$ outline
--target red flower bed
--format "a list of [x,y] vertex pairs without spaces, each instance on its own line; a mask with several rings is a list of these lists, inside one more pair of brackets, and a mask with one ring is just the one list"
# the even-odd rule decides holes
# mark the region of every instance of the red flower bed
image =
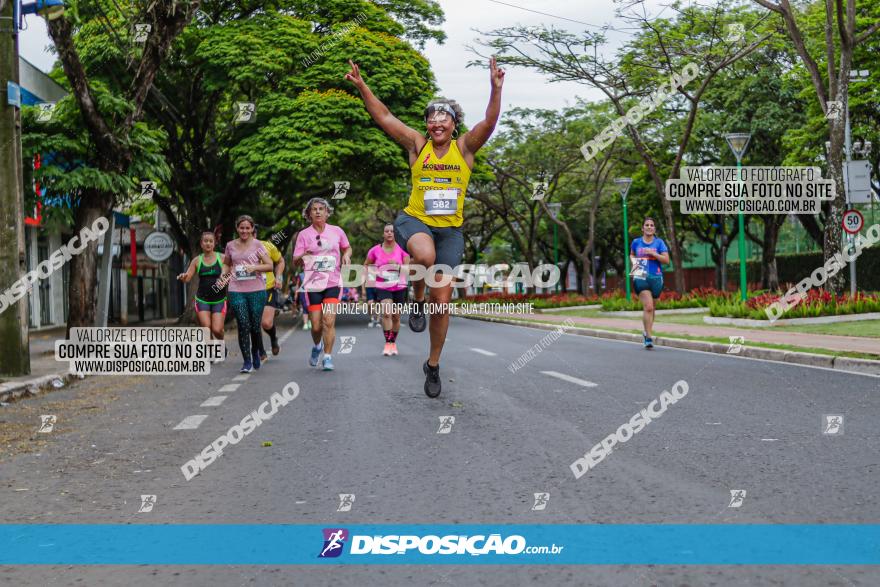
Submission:
[[479,303],[482,302],[517,303],[532,302],[540,300],[542,305],[569,304],[576,302],[584,304],[598,302],[598,296],[584,296],[573,292],[565,293],[523,294],[507,294],[499,292],[491,292],[486,294],[481,294],[464,297],[469,302]]
[[693,288],[687,295],[691,297],[717,297],[729,299],[733,293],[720,290],[710,287]]
[[[807,306],[821,306],[829,304],[842,304],[850,302],[865,301],[880,301],[876,294],[865,294],[858,291],[855,296],[850,296],[849,293],[836,296],[827,291],[822,289],[815,288],[807,291],[807,297],[798,303]],[[746,306],[751,309],[762,309],[783,298],[785,294],[778,292],[769,292],[767,293],[753,297],[746,301]]]

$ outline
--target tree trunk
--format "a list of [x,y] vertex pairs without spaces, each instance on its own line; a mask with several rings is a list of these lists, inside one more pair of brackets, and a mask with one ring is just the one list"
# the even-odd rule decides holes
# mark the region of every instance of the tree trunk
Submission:
[[[71,327],[85,327],[94,326],[97,312],[98,270],[97,241],[91,240],[81,253],[70,257],[70,279],[68,291],[68,303],[69,313],[66,335],[68,338]],[[84,227],[91,227],[95,220],[110,213],[112,195],[89,190],[82,194],[81,202],[75,213],[74,234],[78,236]],[[111,254],[110,250],[103,254]]]
[[674,286],[676,291],[682,295],[685,291],[683,263],[681,244],[676,234],[672,207],[670,201],[665,198],[665,192],[661,191],[661,202],[666,223],[667,235],[669,242],[669,247],[674,273]]
[[775,290],[779,289],[779,283],[776,256],[776,250],[778,239],[780,229],[785,220],[786,216],[782,215],[764,216],[764,231],[762,247],[762,288],[771,290]]
[[[835,198],[831,201],[828,215],[825,221],[823,244],[824,260],[826,262],[841,250],[842,226],[842,219],[845,208],[845,191],[843,177],[843,154],[845,138],[845,116],[842,112],[837,120],[830,120],[830,139],[831,145],[829,161],[830,178],[834,180],[836,193]],[[825,282],[825,290],[835,294],[843,293],[848,271],[842,270]],[[837,99],[843,103],[842,111],[846,113],[846,86],[841,90],[843,94],[838,93]]]

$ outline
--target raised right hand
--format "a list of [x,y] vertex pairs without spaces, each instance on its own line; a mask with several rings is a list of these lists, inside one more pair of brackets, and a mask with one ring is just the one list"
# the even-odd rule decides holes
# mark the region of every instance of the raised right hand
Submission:
[[349,63],[351,66],[351,71],[344,76],[344,79],[353,83],[357,86],[359,86],[364,83],[359,70],[359,66],[349,59]]

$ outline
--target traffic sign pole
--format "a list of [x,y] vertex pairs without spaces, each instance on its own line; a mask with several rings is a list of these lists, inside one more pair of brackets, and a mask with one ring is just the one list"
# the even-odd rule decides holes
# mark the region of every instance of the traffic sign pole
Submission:
[[[846,206],[848,208],[852,205],[849,191],[850,187],[850,183],[848,175],[851,158],[851,131],[849,115],[849,101],[847,95],[847,102],[845,110],[845,159],[843,173]],[[853,256],[849,264],[850,274],[850,292],[851,296],[855,296],[857,289],[856,266],[856,258]],[[844,237],[844,246],[850,246],[852,243],[852,236],[848,235]]]

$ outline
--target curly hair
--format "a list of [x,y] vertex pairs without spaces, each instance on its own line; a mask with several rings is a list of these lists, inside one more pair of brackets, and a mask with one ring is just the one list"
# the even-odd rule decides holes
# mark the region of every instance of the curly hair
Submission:
[[439,97],[432,100],[427,104],[426,109],[427,110],[433,105],[443,103],[448,104],[456,114],[456,126],[463,124],[464,120],[464,114],[460,105],[454,100],[447,99],[443,97]]
[[314,203],[319,203],[324,205],[327,210],[327,217],[331,216],[334,209],[329,203],[326,199],[319,197],[312,197],[307,203],[302,213],[303,217],[307,222],[311,222],[310,212],[311,214],[311,208]]

